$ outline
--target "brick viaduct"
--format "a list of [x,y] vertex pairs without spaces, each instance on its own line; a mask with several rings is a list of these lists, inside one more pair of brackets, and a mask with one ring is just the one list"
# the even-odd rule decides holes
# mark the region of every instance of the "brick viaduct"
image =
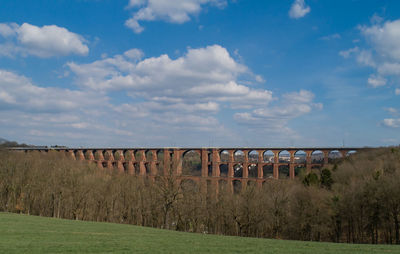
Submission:
[[[260,186],[269,179],[287,178],[294,179],[298,168],[305,168],[308,173],[315,167],[319,168],[329,163],[332,159],[349,156],[350,154],[368,148],[329,148],[325,147],[313,148],[58,148],[38,148],[17,148],[13,150],[47,152],[51,150],[57,151],[74,160],[86,160],[96,164],[100,168],[106,168],[134,175],[154,177],[158,175],[164,175],[171,170],[181,180],[186,179],[191,180],[199,184],[211,184],[218,187],[219,184],[228,184],[232,190],[234,185],[240,185],[242,189],[249,184],[256,184]],[[183,166],[185,158],[189,153],[191,157],[196,157],[199,164],[196,172],[186,173]]]

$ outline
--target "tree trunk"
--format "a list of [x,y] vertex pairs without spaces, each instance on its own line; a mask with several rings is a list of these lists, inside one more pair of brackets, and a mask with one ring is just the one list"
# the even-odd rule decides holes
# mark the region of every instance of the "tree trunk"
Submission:
[[395,231],[396,243],[396,244],[400,244],[399,233],[399,220],[397,214],[394,214]]

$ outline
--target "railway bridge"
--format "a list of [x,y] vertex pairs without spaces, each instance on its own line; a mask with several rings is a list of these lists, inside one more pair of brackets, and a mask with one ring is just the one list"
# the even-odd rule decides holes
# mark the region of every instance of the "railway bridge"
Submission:
[[53,147],[25,147],[12,149],[26,152],[35,151],[43,152],[56,151],[64,154],[74,160],[88,161],[95,164],[99,167],[122,172],[133,175],[153,177],[166,174],[171,171],[181,180],[185,179],[194,181],[199,184],[210,184],[218,187],[219,184],[226,184],[231,187],[239,185],[243,188],[251,183],[260,186],[269,179],[276,179],[283,178],[294,179],[301,169],[311,172],[315,168],[320,168],[335,160],[349,156],[358,151],[369,148],[345,147],[300,147],[250,148],[246,147],[226,148],[121,148],[75,148]]

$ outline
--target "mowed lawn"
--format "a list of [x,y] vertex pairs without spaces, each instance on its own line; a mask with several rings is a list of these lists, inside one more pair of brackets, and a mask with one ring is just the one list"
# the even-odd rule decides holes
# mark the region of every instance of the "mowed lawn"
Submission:
[[6,213],[0,213],[0,253],[278,253],[308,253],[330,253],[334,254],[357,253],[400,253],[400,246],[378,245],[358,245],[292,241],[248,238],[186,233],[120,224],[88,222],[57,219]]

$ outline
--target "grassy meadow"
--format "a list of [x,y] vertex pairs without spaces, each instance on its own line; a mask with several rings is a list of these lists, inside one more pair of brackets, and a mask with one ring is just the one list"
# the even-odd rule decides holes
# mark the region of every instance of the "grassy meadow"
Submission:
[[274,253],[279,254],[302,253],[335,254],[358,253],[362,254],[373,253],[400,253],[400,246],[390,245],[373,245],[343,244],[264,239],[187,233],[120,224],[78,221],[5,213],[0,213],[0,253]]

